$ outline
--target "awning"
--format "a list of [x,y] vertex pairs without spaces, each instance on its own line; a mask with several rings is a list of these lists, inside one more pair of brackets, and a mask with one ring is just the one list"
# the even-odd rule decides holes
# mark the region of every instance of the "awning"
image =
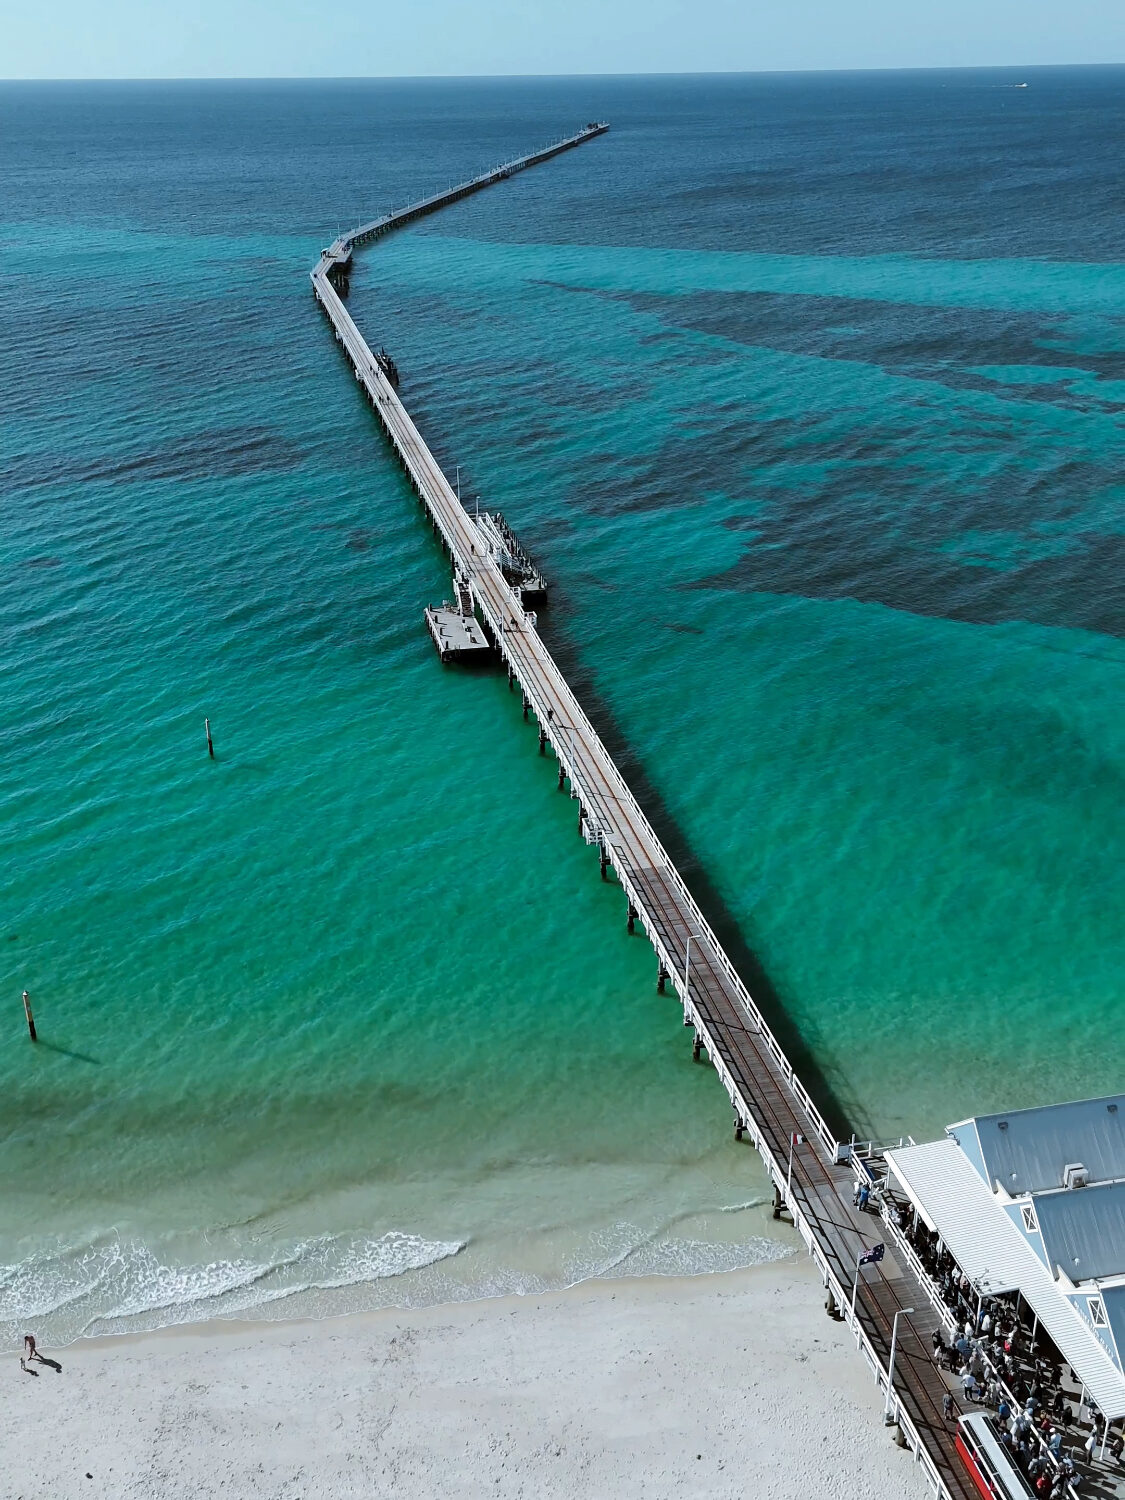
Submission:
[[1078,1375],[1103,1414],[1112,1421],[1125,1415],[1125,1377],[1064,1297],[1055,1281],[1020,1235],[954,1140],[945,1140],[886,1151],[885,1156],[893,1176],[929,1226],[935,1230],[976,1289],[987,1295],[1018,1289],[1060,1351]]

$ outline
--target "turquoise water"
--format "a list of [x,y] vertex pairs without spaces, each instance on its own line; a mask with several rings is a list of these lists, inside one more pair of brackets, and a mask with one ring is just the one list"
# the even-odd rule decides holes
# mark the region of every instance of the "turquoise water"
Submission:
[[[763,1002],[798,1028],[827,1104],[860,1133],[928,1135],[967,1112],[1112,1089],[1121,1081],[1121,572],[1125,271],[1100,173],[1125,123],[1105,73],[1044,74],[1041,119],[990,115],[996,137],[966,162],[958,109],[921,84],[728,82],[436,85],[390,91],[381,124],[347,88],[6,92],[12,206],[0,229],[0,341],[19,376],[0,417],[4,486],[0,660],[7,725],[0,791],[6,878],[2,922],[0,1320],[55,1340],[247,1309],[284,1315],[556,1285],[596,1273],[720,1268],[782,1254],[756,1158],[731,1140],[729,1106],[709,1069],[693,1067],[675,1000],[655,995],[653,953],[625,932],[621,892],[603,883],[502,676],[440,669],[420,617],[448,589],[443,561],[312,303],[306,272],[334,228],[597,114],[615,121],[605,139],[362,252],[350,295],[359,326],[397,355],[407,404],[462,491],[504,511],[554,584],[544,630]],[[1085,219],[1058,211],[1058,120],[1078,139]],[[832,141],[847,88],[853,151],[802,179],[810,141]],[[897,150],[924,152],[948,174],[891,171]],[[997,193],[1022,210],[1006,240],[987,212]],[[27,1044],[18,994],[31,990],[42,1042]]]

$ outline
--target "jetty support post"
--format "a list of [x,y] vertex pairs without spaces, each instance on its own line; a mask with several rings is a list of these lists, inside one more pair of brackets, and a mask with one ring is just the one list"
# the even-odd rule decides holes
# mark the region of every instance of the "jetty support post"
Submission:
[[205,718],[205,729],[206,741],[210,758],[214,760],[214,750],[209,718]]
[[37,1042],[37,1033],[30,1002],[29,994],[26,988],[22,994],[23,1006],[30,1039],[33,1043]]

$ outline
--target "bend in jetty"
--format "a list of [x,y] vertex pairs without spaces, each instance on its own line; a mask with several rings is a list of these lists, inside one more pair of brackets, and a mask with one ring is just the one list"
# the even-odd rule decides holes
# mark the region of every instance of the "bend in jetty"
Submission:
[[[356,228],[325,248],[310,275],[315,296],[452,564],[454,600],[427,613],[427,624],[443,658],[461,650],[496,649],[506,666],[510,688],[520,690],[524,720],[536,719],[540,754],[554,750],[559,785],[577,804],[577,830],[598,852],[603,879],[613,870],[625,894],[629,933],[640,923],[656,952],[658,990],[672,983],[681,1001],[684,1026],[692,1029],[694,1059],[706,1054],[731,1099],[736,1138],[749,1137],[762,1157],[774,1187],[774,1218],[787,1213],[821,1272],[828,1311],[848,1325],[885,1398],[886,1418],[923,1468],[936,1495],[962,1500],[977,1493],[958,1455],[941,1405],[947,1388],[932,1358],[932,1336],[941,1323],[908,1261],[883,1245],[881,1220],[857,1205],[857,1181],[874,1181],[869,1163],[881,1154],[879,1143],[838,1140],[787,1057],[545,644],[512,557],[519,554],[545,586],[508,528],[469,516],[397,394],[398,372],[384,351],[374,354],[344,305],[354,248],[605,134],[607,122],[592,122],[574,134]],[[504,557],[496,532],[512,543]]]

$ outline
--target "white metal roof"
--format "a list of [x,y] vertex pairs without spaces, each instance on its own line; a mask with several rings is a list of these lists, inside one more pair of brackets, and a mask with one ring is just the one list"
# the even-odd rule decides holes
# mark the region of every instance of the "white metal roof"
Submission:
[[1112,1421],[1125,1415],[1125,1377],[1065,1298],[1052,1277],[1016,1229],[954,1140],[946,1140],[889,1150],[885,1154],[891,1171],[929,1226],[937,1232],[961,1268],[979,1290],[987,1294],[1018,1289],[1065,1358],[1077,1372],[1104,1415]]

